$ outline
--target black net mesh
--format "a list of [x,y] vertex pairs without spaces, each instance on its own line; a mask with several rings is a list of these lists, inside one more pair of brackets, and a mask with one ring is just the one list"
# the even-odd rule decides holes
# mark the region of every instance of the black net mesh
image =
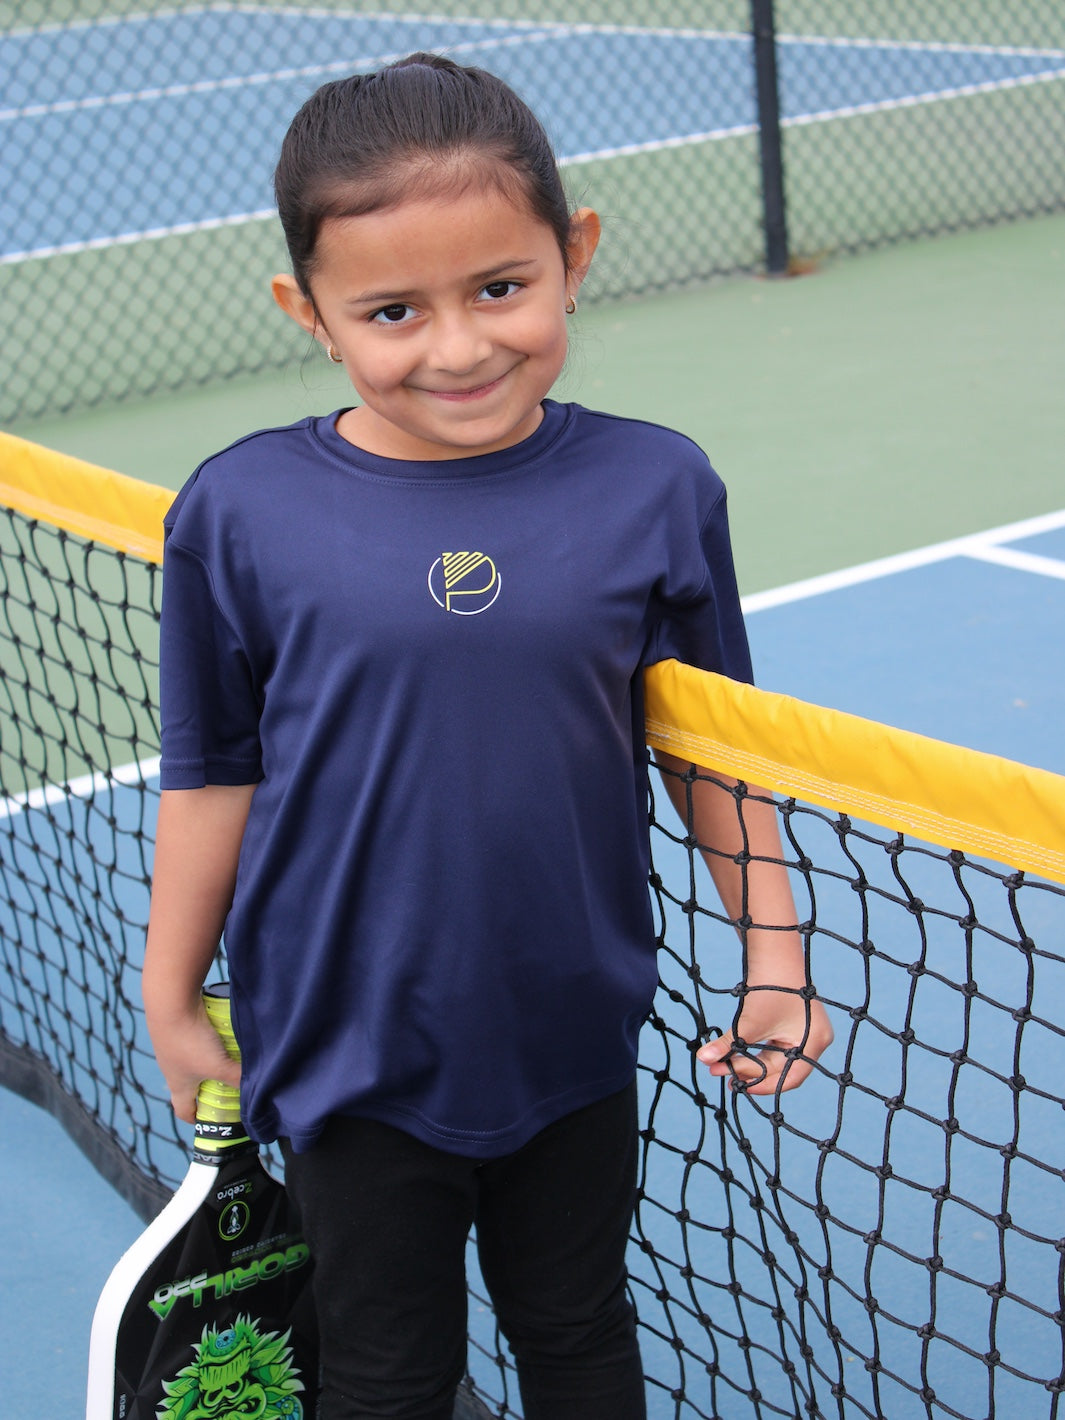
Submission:
[[[653,892],[660,938],[661,989],[644,1035],[640,1071],[644,1144],[631,1266],[652,1418],[906,1417],[1057,1415],[1065,1380],[1062,1080],[1065,1070],[1065,890],[1050,882],[786,799],[776,805],[813,979],[831,1013],[837,1039],[800,1091],[763,1099],[730,1091],[693,1061],[697,1044],[732,1023],[742,996],[744,934],[722,916],[697,842],[668,805],[652,806]],[[186,1169],[188,1141],[173,1122],[145,1032],[139,990],[157,796],[156,629],[159,569],[7,510],[0,519],[0,768],[0,1081],[51,1107],[104,1174],[148,1217]],[[499,1416],[520,1414],[517,1387],[471,1252],[471,1375],[481,1402]],[[720,786],[742,824],[747,791]]]
[[[272,207],[271,172],[284,127],[304,96],[326,79],[425,48],[495,70],[516,87],[544,119],[562,159],[572,199],[599,208],[607,230],[587,292],[600,298],[647,293],[761,266],[765,247],[750,4],[740,0],[434,0],[429,13],[323,0],[204,6],[195,0],[5,0],[0,5],[0,191],[0,293],[8,366],[0,393],[0,419],[8,422],[283,366],[305,345],[268,299],[267,280],[286,263]],[[1004,0],[996,5],[925,0],[777,0],[775,22],[791,264],[798,269],[831,253],[1063,207],[1065,193],[1065,14],[1057,0]]]

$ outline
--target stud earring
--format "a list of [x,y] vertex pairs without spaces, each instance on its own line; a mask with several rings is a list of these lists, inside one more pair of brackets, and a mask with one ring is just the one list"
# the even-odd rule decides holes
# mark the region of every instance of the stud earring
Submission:
[[330,361],[335,364],[343,364],[343,357],[335,351],[334,347],[330,344],[327,348],[327,354]]
[[577,303],[574,297],[569,296],[565,306],[565,311],[567,315],[573,315],[577,309]]

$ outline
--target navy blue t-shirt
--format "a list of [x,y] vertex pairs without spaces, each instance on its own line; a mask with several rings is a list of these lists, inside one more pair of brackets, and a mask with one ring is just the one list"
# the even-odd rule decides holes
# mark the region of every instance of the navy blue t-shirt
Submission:
[[330,1113],[377,1118],[451,1152],[486,1158],[511,1152],[556,1118],[624,1087],[634,1075],[637,1039],[656,985],[655,941],[647,885],[648,833],[641,669],[667,657],[749,680],[750,664],[732,564],[722,484],[697,446],[671,430],[546,401],[543,424],[524,442],[498,453],[443,462],[407,462],[366,455],[335,432],[337,414],[251,435],[200,466],[167,517],[162,629],[163,788],[256,783],[225,934],[243,1062],[243,1118],[257,1140],[289,1135],[296,1150],[309,1148]]

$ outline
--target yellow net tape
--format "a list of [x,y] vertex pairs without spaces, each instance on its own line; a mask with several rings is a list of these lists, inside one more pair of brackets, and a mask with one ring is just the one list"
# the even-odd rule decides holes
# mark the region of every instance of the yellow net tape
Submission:
[[[645,675],[647,743],[701,766],[954,849],[1065,882],[1065,777],[743,685],[670,661],[651,667]],[[0,432],[0,502],[72,532],[153,562],[162,561],[162,520],[174,496],[171,492]]]
[[732,775],[746,782],[914,835],[923,840],[1065,882],[1065,777],[741,684],[668,660],[650,668],[644,677],[648,744],[698,765]]
[[168,490],[56,452],[0,431],[0,503],[33,518],[48,522],[67,531],[153,562],[162,562],[163,518],[175,494]]

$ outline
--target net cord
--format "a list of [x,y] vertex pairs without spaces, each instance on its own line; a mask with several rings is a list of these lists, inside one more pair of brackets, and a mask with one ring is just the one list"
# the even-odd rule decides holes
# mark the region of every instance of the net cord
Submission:
[[645,675],[645,711],[648,743],[706,768],[834,810],[860,814],[876,825],[911,833],[940,847],[990,858],[1065,884],[1065,777],[994,756],[739,683],[668,660],[649,668]]

